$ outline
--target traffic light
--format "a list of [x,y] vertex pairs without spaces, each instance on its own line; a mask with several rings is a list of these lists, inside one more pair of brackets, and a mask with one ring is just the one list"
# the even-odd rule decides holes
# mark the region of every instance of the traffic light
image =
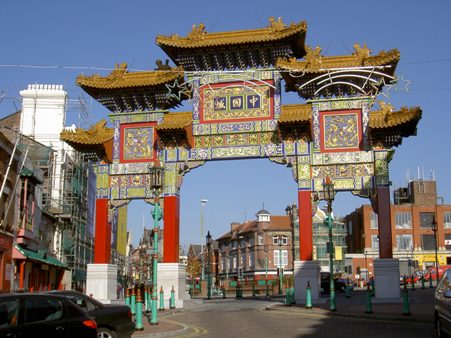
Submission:
[[238,267],[238,277],[241,281],[243,278],[243,269],[242,267]]

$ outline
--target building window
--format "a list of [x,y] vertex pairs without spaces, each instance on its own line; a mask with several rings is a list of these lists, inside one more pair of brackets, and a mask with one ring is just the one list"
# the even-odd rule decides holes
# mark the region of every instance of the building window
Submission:
[[232,264],[234,271],[237,267],[237,258],[235,255],[233,258],[233,266]]
[[[281,245],[288,245],[288,240],[287,236],[281,236],[281,241]],[[279,238],[280,236],[273,236],[273,244],[275,245],[279,245]]]
[[421,235],[422,247],[423,250],[435,250],[435,236],[433,235]]
[[249,254],[249,262],[248,266],[251,267],[255,266],[254,265],[254,253],[252,252],[250,253]]
[[373,250],[377,250],[378,252],[379,248],[379,240],[378,235],[371,235],[372,247]]
[[371,229],[378,229],[378,214],[374,213],[376,212],[371,212],[370,217],[370,225]]
[[258,238],[258,245],[263,245],[264,244],[263,235],[260,235],[259,233]]
[[232,248],[235,249],[237,248],[238,244],[238,243],[236,240],[232,242]]
[[451,228],[451,212],[444,212],[443,215],[443,220],[444,228]]
[[412,228],[411,215],[411,213],[409,212],[396,212],[396,229],[408,229]]
[[432,212],[420,212],[420,228],[432,228],[432,224],[435,214]]
[[412,250],[412,235],[408,234],[406,235],[396,235],[397,247],[398,250]]
[[[288,251],[286,250],[274,250],[274,263],[276,267],[280,267],[280,264],[281,262],[282,263],[282,267],[284,267],[288,265]],[[282,254],[281,259],[282,261],[280,262],[280,257],[280,253]]]
[[445,244],[446,250],[451,250],[451,234],[445,234]]
[[246,266],[245,262],[246,264],[246,256],[247,255],[243,254],[241,255],[240,256],[240,266],[244,268]]
[[222,262],[222,271],[226,271],[226,259],[228,258],[223,257]]
[[347,224],[348,226],[348,234],[351,235],[352,235],[352,231],[353,225],[352,220],[349,220]]

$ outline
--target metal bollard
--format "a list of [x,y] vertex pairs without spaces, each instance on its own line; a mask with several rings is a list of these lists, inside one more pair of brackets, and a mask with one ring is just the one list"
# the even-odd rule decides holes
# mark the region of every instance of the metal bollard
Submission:
[[286,288],[285,306],[291,306],[291,288]]
[[373,312],[372,309],[372,293],[370,285],[368,283],[367,287],[366,300],[366,306],[365,313],[367,313],[369,314]]
[[291,288],[291,304],[296,304],[295,297],[295,290],[293,285]]
[[307,282],[306,293],[306,301],[305,308],[308,309],[312,309],[312,301],[311,290],[310,281]]
[[222,289],[222,298],[225,299],[226,297],[226,290],[224,286]]
[[174,287],[173,285],[171,290],[170,305],[170,309],[175,309],[175,292]]
[[422,287],[420,288],[425,289],[425,279],[423,274],[422,273],[421,279]]
[[136,298],[135,287],[132,287],[131,290],[131,297],[130,306],[132,315],[134,316],[136,312]]
[[146,286],[145,290],[146,290],[145,296],[146,308],[146,313],[149,313],[151,310],[151,288],[150,286]]
[[160,288],[160,302],[159,311],[163,311],[165,310],[164,305],[164,293],[162,285]]
[[130,307],[130,293],[129,288],[126,288],[125,291],[125,304]]
[[135,330],[144,330],[142,316],[142,302],[141,289],[139,286],[136,291],[136,315],[135,320],[136,318],[135,326]]
[[429,279],[429,288],[433,288],[432,278],[432,274],[430,274]]
[[403,315],[410,315],[410,307],[408,293],[407,287],[408,286],[404,285],[403,292]]

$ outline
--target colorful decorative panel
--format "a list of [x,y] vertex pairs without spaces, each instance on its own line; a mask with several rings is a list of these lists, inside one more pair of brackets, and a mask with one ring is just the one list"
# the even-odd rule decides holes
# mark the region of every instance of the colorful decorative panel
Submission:
[[200,111],[200,123],[210,123],[240,121],[253,120],[268,120],[273,118],[274,114],[274,89],[270,86],[275,84],[273,80],[260,84],[251,81],[211,84],[200,87],[200,98],[201,102]]
[[121,124],[120,131],[120,162],[145,162],[154,160],[156,157],[155,144],[156,136],[155,127],[156,123],[137,123],[135,124]]
[[320,111],[320,130],[321,134],[320,143],[320,148],[322,152],[331,152],[354,151],[360,150],[362,136],[361,119],[361,110],[348,110],[346,111]]

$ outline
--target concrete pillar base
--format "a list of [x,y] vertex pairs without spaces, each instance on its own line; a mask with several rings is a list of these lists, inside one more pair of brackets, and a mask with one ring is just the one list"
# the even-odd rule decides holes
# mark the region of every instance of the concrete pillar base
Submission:
[[165,304],[165,308],[169,308],[169,301],[171,294],[172,286],[174,286],[175,294],[175,304],[176,308],[183,308],[183,301],[190,299],[189,292],[187,288],[186,279],[186,273],[185,266],[181,264],[177,263],[158,263],[158,270],[157,274],[158,284],[158,298],[159,296],[160,288],[163,287]]
[[86,294],[91,296],[97,300],[105,304],[124,304],[124,299],[117,300],[117,265],[111,264],[87,264],[87,273]]
[[305,303],[306,299],[306,291],[307,283],[310,282],[311,289],[312,303],[318,302],[320,297],[320,265],[318,261],[294,261],[294,280],[295,298],[296,304],[301,304]]
[[374,273],[375,291],[375,295],[376,299],[395,299],[401,297],[400,288],[400,280],[399,259],[390,259],[386,258],[384,259],[374,259]]

